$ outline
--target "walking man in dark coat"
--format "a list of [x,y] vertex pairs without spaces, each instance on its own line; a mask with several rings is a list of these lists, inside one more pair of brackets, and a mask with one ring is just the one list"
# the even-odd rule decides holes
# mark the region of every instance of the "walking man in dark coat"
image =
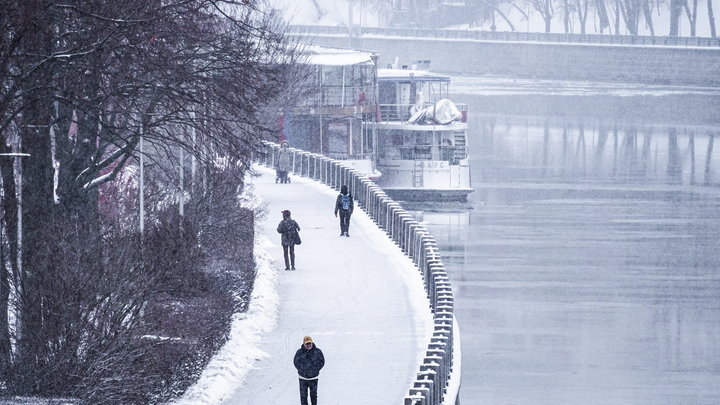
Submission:
[[335,209],[334,213],[337,218],[339,211],[340,215],[340,224],[341,232],[340,236],[344,236],[349,237],[349,230],[350,218],[353,212],[354,206],[353,197],[348,191],[347,186],[341,186],[341,191],[336,200]]
[[291,212],[287,210],[282,211],[283,219],[278,225],[277,232],[281,234],[281,243],[283,247],[285,266],[286,266],[285,270],[295,270],[295,256],[294,247],[296,243],[296,236],[300,229],[299,225],[295,220],[291,219]]
[[298,371],[301,405],[308,405],[307,397],[309,392],[311,405],[317,405],[317,392],[319,372],[323,368],[325,361],[323,353],[313,342],[310,336],[305,336],[303,340],[303,345],[297,351],[294,357],[294,363],[295,367]]

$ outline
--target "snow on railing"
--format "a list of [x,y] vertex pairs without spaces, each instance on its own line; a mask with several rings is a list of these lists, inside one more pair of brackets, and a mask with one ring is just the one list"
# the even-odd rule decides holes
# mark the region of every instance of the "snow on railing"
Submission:
[[[455,404],[458,397],[460,374],[460,358],[455,358],[454,353],[459,353],[459,333],[454,314],[454,298],[448,275],[441,261],[436,242],[425,227],[421,225],[398,204],[386,195],[383,190],[362,173],[343,165],[342,161],[334,160],[324,156],[290,148],[292,155],[292,173],[318,181],[338,191],[342,185],[347,185],[356,202],[380,228],[384,230],[388,235],[416,265],[422,276],[434,320],[434,330],[416,377],[402,405],[430,405]],[[264,141],[261,149],[257,152],[256,162],[274,168],[280,145]]]

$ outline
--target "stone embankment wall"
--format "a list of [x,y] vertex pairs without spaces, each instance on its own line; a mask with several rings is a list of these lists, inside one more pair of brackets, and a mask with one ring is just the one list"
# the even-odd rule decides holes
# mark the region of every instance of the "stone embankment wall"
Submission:
[[[437,243],[427,230],[416,221],[396,202],[389,198],[379,187],[360,172],[342,165],[341,161],[291,148],[294,174],[318,181],[339,191],[342,185],[347,185],[357,204],[413,261],[422,275],[434,320],[434,330],[424,355],[423,363],[418,365],[416,381],[408,381],[410,388],[403,405],[451,405],[457,403],[460,378],[459,333],[454,314],[454,298],[448,275],[440,259]],[[274,168],[279,145],[266,142],[258,153],[257,162]]]
[[379,54],[379,67],[384,68],[399,58],[400,63],[410,66],[413,61],[431,60],[431,70],[451,74],[498,75],[507,77],[679,85],[720,87],[720,39],[714,38],[642,37],[601,35],[516,33],[490,33],[478,31],[367,29],[350,39],[346,30],[338,27],[294,27],[293,32],[317,45],[371,50]]

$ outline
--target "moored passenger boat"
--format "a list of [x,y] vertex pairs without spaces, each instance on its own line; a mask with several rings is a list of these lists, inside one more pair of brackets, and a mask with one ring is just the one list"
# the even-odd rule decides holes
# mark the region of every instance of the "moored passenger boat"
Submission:
[[467,132],[467,106],[453,103],[449,98],[450,77],[421,70],[397,69],[378,69],[378,86],[380,115],[374,125],[377,132],[377,167],[383,174],[377,182],[390,197],[396,200],[413,201],[466,201],[468,194],[474,190],[471,188]]

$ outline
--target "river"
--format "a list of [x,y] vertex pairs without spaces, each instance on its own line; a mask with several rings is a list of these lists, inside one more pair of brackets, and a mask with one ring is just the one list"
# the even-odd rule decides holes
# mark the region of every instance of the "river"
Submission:
[[457,319],[461,330],[463,363],[460,400],[463,405],[596,405],[692,405],[720,403],[720,149],[713,144],[720,138],[720,89],[525,80],[453,76],[452,100],[468,104],[472,180],[475,191],[465,205],[404,205],[436,238],[454,290]]

